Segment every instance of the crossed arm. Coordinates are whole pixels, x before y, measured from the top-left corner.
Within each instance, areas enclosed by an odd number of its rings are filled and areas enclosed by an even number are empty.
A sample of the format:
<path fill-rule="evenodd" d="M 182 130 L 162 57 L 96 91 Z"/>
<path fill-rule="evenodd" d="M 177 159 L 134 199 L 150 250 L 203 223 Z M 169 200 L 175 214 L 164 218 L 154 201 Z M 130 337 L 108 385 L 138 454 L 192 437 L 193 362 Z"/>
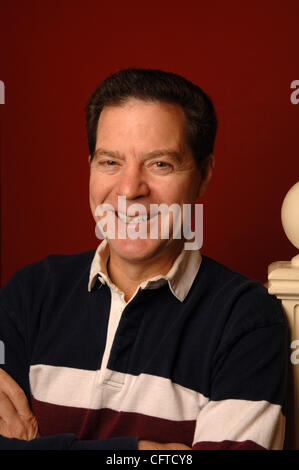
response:
<path fill-rule="evenodd" d="M 30 408 L 25 394 L 15 381 L 4 370 L 0 369 L 0 435 L 11 438 L 16 438 L 26 440 L 30 440 L 39 436 L 37 421 Z"/>

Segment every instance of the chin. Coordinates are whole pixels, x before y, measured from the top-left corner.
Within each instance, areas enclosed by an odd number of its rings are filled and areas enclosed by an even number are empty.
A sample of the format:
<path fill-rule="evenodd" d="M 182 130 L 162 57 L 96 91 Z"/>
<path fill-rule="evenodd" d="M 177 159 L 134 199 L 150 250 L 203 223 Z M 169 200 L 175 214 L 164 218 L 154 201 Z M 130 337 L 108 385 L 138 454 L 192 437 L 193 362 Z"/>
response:
<path fill-rule="evenodd" d="M 108 240 L 109 247 L 118 257 L 132 262 L 144 261 L 153 258 L 157 255 L 163 250 L 165 250 L 165 245 L 168 240 L 162 240 L 138 239 L 134 240 L 127 238 L 128 239 L 118 240 L 116 239 L 112 240 Z"/>

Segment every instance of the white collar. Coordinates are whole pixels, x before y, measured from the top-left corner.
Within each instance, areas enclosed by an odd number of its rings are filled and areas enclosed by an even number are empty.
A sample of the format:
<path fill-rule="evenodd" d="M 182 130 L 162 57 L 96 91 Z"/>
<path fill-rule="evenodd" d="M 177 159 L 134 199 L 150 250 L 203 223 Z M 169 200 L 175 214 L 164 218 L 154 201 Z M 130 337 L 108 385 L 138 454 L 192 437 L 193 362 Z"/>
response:
<path fill-rule="evenodd" d="M 185 250 L 183 249 L 166 275 L 158 275 L 142 282 L 139 287 L 143 289 L 155 289 L 168 282 L 170 289 L 174 296 L 178 298 L 182 302 L 184 301 L 192 285 L 201 263 L 202 258 L 200 252 L 197 250 Z M 91 266 L 88 286 L 88 290 L 91 291 L 97 279 L 98 278 L 102 284 L 107 283 L 110 288 L 119 290 L 112 282 L 107 271 L 107 262 L 109 258 L 109 246 L 106 239 L 97 247 Z"/>

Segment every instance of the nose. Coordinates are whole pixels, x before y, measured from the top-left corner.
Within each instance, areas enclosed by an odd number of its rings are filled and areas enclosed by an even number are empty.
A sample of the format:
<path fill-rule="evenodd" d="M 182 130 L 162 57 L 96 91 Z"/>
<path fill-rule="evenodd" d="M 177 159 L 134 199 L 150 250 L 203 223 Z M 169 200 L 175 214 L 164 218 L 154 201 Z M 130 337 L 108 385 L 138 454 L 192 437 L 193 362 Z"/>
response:
<path fill-rule="evenodd" d="M 146 197 L 149 193 L 150 189 L 144 173 L 142 166 L 138 165 L 135 161 L 130 164 L 125 165 L 120 173 L 116 190 L 118 196 L 125 196 L 129 200 L 134 200 L 142 197 Z"/>

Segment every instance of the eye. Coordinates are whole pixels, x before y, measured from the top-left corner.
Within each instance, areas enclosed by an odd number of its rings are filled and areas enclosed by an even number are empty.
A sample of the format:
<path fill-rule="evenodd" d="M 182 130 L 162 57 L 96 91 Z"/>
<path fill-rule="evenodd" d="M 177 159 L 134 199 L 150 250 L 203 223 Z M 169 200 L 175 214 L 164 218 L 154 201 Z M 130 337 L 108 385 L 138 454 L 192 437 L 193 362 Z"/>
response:
<path fill-rule="evenodd" d="M 112 160 L 106 160 L 108 161 L 99 162 L 100 165 L 107 166 L 112 166 L 116 165 L 116 162 Z"/>
<path fill-rule="evenodd" d="M 113 160 L 99 160 L 97 164 L 100 171 L 108 173 L 113 173 L 118 170 L 119 166 L 119 164 L 117 161 Z"/>
<path fill-rule="evenodd" d="M 153 171 L 160 174 L 166 174 L 170 173 L 173 169 L 173 165 L 168 162 L 162 161 L 154 161 L 156 162 L 152 162 L 151 165 L 150 165 Z"/>
<path fill-rule="evenodd" d="M 158 162 L 153 163 L 158 167 L 161 167 L 159 168 L 169 166 L 169 164 L 165 162 L 160 161 Z"/>

